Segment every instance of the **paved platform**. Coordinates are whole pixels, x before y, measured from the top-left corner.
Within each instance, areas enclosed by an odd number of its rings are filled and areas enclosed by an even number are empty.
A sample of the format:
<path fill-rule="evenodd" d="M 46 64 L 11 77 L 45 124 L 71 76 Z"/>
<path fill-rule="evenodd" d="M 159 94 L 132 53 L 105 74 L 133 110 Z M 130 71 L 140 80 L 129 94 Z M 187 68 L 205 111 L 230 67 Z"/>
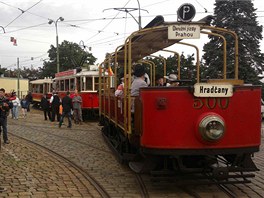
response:
<path fill-rule="evenodd" d="M 138 184 L 133 173 L 125 166 L 120 165 L 116 160 L 107 146 L 104 142 L 96 123 L 86 123 L 82 125 L 73 125 L 73 129 L 67 129 L 67 124 L 63 125 L 61 129 L 58 128 L 58 122 L 51 122 L 43 120 L 42 112 L 32 110 L 26 119 L 20 118 L 17 120 L 8 120 L 9 126 L 9 131 L 23 137 L 47 146 L 57 152 L 60 152 L 73 161 L 86 168 L 107 190 L 112 197 L 142 197 L 139 188 Z M 7 145 L 2 145 L 2 149 L 0 152 L 0 186 L 7 188 L 5 192 L 0 193 L 0 197 L 22 198 L 31 197 L 53 197 L 101 197 L 91 184 L 82 178 L 78 172 L 70 167 L 66 162 L 51 155 L 46 151 L 13 136 L 10 136 L 11 143 Z M 251 184 L 247 186 L 239 185 L 239 190 L 235 189 L 236 193 L 244 197 L 244 192 L 253 192 L 253 197 L 264 197 L 264 186 L 263 188 L 264 168 L 264 138 L 262 138 L 261 152 L 257 153 L 255 157 L 256 163 L 260 170 Z M 148 178 L 144 178 L 148 189 L 149 197 L 190 197 L 185 194 L 179 189 L 175 189 L 175 185 L 172 189 L 160 189 L 150 183 Z M 211 186 L 212 189 L 209 188 L 203 189 L 207 195 L 202 197 L 221 197 L 220 192 Z"/>
<path fill-rule="evenodd" d="M 78 178 L 79 172 L 72 168 L 64 161 L 54 157 L 45 151 L 30 145 L 24 141 L 11 136 L 12 142 L 7 145 L 2 145 L 2 149 L 0 153 L 0 186 L 5 187 L 6 191 L 0 193 L 0 197 L 33 197 L 35 198 L 44 197 L 100 197 L 92 185 L 88 182 Z"/>
<path fill-rule="evenodd" d="M 22 198 L 31 197 L 35 198 L 48 197 L 52 198 L 57 197 L 101 197 L 91 183 L 83 177 L 81 177 L 79 172 L 68 164 L 65 160 L 59 158 L 53 155 L 46 150 L 41 148 L 22 139 L 17 138 L 9 134 L 10 144 L 3 144 L 3 138 L 2 141 L 0 156 L 0 186 L 5 188 L 6 190 L 0 193 L 0 197 Z M 33 133 L 36 132 L 34 128 L 26 128 L 31 130 L 29 131 L 25 131 L 24 123 L 31 124 L 40 123 L 40 127 L 44 129 L 47 127 L 53 127 L 53 131 L 59 130 L 57 126 L 59 122 L 44 121 L 41 111 L 32 109 L 26 118 L 19 117 L 18 121 L 8 118 L 8 131 L 14 133 L 14 126 L 19 128 L 23 132 L 29 132 Z"/>

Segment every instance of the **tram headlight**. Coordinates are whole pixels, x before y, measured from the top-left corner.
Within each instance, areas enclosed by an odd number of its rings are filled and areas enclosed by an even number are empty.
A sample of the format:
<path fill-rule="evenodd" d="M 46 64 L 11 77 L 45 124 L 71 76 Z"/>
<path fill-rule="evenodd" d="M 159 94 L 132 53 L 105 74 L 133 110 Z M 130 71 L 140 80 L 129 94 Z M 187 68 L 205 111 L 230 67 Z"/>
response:
<path fill-rule="evenodd" d="M 203 140 L 212 142 L 220 140 L 224 135 L 225 131 L 225 124 L 223 120 L 219 117 L 215 115 L 208 115 L 201 120 L 199 126 L 199 131 Z"/>

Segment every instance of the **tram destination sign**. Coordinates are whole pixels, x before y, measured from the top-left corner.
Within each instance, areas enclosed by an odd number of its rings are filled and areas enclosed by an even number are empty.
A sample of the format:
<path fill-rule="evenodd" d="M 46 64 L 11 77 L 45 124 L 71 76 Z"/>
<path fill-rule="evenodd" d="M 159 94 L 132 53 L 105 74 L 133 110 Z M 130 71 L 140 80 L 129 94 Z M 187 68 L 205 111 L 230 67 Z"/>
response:
<path fill-rule="evenodd" d="M 182 24 L 180 25 L 170 25 L 168 28 L 168 39 L 199 39 L 200 37 L 200 26 L 198 25 L 189 25 Z"/>
<path fill-rule="evenodd" d="M 214 84 L 200 83 L 196 83 L 194 86 L 194 96 L 199 97 L 231 97 L 233 94 L 233 85 L 229 84 Z"/>
<path fill-rule="evenodd" d="M 76 69 L 72 69 L 74 70 L 69 70 L 60 72 L 55 74 L 55 77 L 60 77 L 74 75 L 76 74 Z"/>

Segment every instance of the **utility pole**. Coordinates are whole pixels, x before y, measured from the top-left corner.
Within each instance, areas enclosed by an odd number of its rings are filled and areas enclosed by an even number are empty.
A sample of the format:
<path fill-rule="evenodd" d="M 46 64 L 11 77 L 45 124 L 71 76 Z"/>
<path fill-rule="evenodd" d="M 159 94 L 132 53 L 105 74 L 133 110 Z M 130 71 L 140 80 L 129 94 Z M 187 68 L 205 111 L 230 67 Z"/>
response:
<path fill-rule="evenodd" d="M 20 75 L 19 62 L 19 58 L 17 58 L 17 71 L 18 69 L 17 74 L 17 93 L 18 91 L 17 95 L 19 99 L 20 97 Z"/>
<path fill-rule="evenodd" d="M 137 0 L 138 4 L 138 8 L 139 12 L 138 20 L 139 30 L 142 29 L 141 20 L 141 11 L 140 4 L 139 0 Z"/>

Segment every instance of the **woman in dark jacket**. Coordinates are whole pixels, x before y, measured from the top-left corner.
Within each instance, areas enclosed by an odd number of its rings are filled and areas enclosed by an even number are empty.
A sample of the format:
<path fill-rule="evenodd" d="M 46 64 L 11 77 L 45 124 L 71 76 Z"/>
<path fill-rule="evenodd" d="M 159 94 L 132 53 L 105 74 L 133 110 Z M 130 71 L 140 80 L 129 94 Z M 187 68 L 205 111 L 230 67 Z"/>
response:
<path fill-rule="evenodd" d="M 47 94 L 44 94 L 41 100 L 41 101 L 40 105 L 43 110 L 44 114 L 44 119 L 47 120 L 47 115 L 50 121 L 51 119 L 50 110 L 50 106 L 49 102 L 47 98 Z"/>

